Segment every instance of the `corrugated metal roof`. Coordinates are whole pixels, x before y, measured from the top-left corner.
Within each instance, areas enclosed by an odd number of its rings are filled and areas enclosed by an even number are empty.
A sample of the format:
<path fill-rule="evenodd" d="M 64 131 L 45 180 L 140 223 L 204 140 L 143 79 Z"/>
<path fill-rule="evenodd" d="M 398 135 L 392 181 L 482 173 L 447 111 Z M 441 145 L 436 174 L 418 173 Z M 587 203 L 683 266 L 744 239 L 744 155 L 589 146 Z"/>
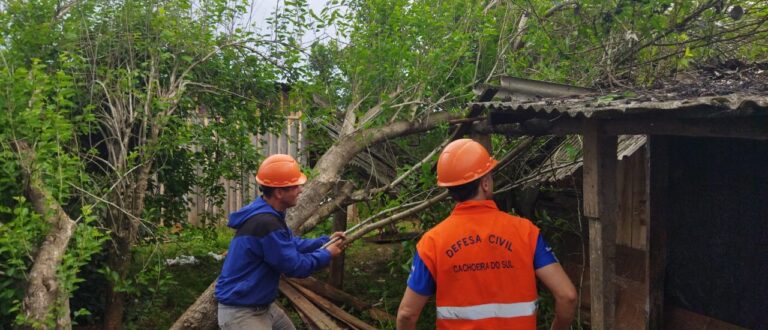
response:
<path fill-rule="evenodd" d="M 581 155 L 582 145 L 582 141 L 581 136 L 570 136 L 551 154 L 551 156 L 542 163 L 538 170 L 541 174 L 532 180 L 542 182 L 554 182 L 559 181 L 575 173 L 583 164 L 583 159 Z M 618 137 L 617 152 L 617 159 L 620 160 L 633 154 L 646 143 L 646 135 L 621 135 Z"/>
<path fill-rule="evenodd" d="M 602 95 L 588 95 L 563 98 L 551 98 L 538 101 L 521 101 L 471 103 L 472 107 L 481 107 L 489 110 L 493 113 L 514 115 L 514 118 L 550 117 L 565 115 L 572 117 L 601 118 L 610 118 L 630 115 L 655 114 L 668 114 L 677 117 L 728 117 L 749 116 L 759 114 L 768 115 L 768 96 L 756 94 L 734 93 L 726 95 L 689 97 L 685 97 L 675 94 L 647 94 L 638 96 L 626 97 L 614 94 Z"/>

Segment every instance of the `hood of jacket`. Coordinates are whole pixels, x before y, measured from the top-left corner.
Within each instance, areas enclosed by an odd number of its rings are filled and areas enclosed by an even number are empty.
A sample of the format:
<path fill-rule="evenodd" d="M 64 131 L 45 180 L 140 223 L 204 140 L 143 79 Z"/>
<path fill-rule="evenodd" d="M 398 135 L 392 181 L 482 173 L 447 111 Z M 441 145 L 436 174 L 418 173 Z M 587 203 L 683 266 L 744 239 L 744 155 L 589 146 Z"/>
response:
<path fill-rule="evenodd" d="M 284 220 L 285 214 L 276 210 L 261 197 L 260 197 L 246 206 L 235 212 L 231 213 L 228 217 L 228 222 L 227 226 L 236 229 L 242 226 L 245 222 L 247 220 L 256 214 L 267 213 L 273 214 L 282 220 Z"/>

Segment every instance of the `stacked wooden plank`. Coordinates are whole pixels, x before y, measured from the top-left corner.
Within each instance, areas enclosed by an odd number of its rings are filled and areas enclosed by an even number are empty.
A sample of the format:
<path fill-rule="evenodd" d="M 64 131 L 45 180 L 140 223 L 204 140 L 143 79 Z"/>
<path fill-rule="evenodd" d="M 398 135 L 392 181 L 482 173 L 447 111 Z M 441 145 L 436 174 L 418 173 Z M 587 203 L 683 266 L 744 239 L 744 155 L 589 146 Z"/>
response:
<path fill-rule="evenodd" d="M 368 315 L 373 319 L 380 322 L 391 322 L 395 320 L 393 316 L 349 294 L 316 279 L 311 277 L 304 279 L 281 279 L 279 286 L 280 292 L 289 300 L 309 329 L 346 329 L 375 330 L 375 327 L 363 321 L 336 305 L 338 303 L 349 306 Z"/>

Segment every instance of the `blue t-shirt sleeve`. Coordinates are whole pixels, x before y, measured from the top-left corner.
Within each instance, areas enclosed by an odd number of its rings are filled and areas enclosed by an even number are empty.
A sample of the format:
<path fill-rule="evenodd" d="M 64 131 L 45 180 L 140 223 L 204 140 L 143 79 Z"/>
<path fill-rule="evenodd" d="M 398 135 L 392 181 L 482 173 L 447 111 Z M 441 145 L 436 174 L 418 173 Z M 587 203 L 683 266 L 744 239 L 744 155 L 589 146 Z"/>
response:
<path fill-rule="evenodd" d="M 545 266 L 549 265 L 553 263 L 557 263 L 558 261 L 553 252 L 551 247 L 547 244 L 542 235 L 539 233 L 534 256 L 534 269 L 538 269 Z"/>
<path fill-rule="evenodd" d="M 424 296 L 429 296 L 434 295 L 436 288 L 435 282 L 433 277 L 429 270 L 419 256 L 417 251 L 414 256 L 410 274 L 407 283 L 409 288 L 410 288 L 417 293 Z"/>

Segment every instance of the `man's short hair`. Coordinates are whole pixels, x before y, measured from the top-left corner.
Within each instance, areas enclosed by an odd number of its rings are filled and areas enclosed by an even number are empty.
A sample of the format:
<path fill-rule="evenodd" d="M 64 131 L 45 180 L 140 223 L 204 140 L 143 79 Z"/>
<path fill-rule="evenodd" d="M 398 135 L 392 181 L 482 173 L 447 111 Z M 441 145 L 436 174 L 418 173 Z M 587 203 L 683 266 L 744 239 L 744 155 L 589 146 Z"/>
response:
<path fill-rule="evenodd" d="M 272 197 L 273 194 L 275 189 L 277 189 L 278 188 L 260 185 L 259 187 L 261 192 L 264 197 Z"/>
<path fill-rule="evenodd" d="M 480 185 L 480 181 L 484 176 L 475 180 L 461 185 L 449 187 L 447 188 L 452 198 L 458 202 L 463 202 L 470 199 L 474 197 L 478 194 Z"/>

